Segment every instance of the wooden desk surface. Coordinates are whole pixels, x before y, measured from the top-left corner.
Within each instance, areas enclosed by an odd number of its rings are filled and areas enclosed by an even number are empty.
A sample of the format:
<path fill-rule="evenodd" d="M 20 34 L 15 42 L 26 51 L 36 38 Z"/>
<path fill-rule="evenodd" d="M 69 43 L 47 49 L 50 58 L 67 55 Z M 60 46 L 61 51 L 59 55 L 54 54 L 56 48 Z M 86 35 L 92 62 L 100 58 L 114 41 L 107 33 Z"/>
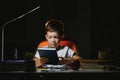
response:
<path fill-rule="evenodd" d="M 108 60 L 96 59 L 81 59 L 80 62 L 83 63 L 91 63 L 104 62 Z"/>

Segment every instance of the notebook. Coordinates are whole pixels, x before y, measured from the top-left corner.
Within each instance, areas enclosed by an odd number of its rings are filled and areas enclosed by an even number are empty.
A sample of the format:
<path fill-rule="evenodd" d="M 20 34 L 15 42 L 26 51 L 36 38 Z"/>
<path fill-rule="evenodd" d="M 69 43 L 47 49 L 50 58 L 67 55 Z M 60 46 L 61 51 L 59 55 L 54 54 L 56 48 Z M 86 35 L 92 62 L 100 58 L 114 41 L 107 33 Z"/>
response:
<path fill-rule="evenodd" d="M 49 59 L 49 61 L 45 64 L 50 64 L 57 65 L 59 63 L 59 59 L 56 51 L 56 48 L 38 48 L 38 50 L 40 57 L 45 57 Z"/>

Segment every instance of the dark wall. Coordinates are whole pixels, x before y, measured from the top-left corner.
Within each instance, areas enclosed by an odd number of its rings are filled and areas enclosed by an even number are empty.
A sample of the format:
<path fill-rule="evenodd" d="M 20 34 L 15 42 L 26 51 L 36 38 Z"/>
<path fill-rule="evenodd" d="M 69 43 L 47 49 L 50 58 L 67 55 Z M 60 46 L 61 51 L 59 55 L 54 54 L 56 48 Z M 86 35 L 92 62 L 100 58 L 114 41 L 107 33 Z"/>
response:
<path fill-rule="evenodd" d="M 114 0 L 116 1 L 101 0 L 101 1 L 92 0 L 91 2 L 92 6 L 91 5 L 92 9 L 91 7 L 92 14 L 91 31 L 91 57 L 96 58 L 97 56 L 97 54 L 99 50 L 103 50 L 104 49 L 105 51 L 105 48 L 109 48 L 111 52 L 112 51 L 114 52 L 112 52 L 112 54 L 116 54 L 116 52 L 119 52 L 120 46 L 119 48 L 120 42 L 119 36 L 120 32 L 119 30 L 120 22 L 120 14 L 119 10 L 120 6 L 118 1 Z M 113 51 L 113 50 L 113 49 L 117 49 L 116 50 Z"/>

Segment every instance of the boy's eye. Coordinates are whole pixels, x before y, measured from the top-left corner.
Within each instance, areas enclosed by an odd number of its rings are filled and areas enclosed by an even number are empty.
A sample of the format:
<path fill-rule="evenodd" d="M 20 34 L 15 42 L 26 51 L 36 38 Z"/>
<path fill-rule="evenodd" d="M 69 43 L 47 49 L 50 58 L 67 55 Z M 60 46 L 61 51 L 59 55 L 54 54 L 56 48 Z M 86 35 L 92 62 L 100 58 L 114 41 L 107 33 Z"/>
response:
<path fill-rule="evenodd" d="M 49 39 L 53 38 L 57 38 L 58 39 L 60 37 L 56 36 L 51 37 L 53 36 L 48 36 Z"/>
<path fill-rule="evenodd" d="M 49 36 L 48 36 L 49 39 L 53 37 Z"/>
<path fill-rule="evenodd" d="M 60 38 L 58 36 L 54 36 L 54 38 Z"/>

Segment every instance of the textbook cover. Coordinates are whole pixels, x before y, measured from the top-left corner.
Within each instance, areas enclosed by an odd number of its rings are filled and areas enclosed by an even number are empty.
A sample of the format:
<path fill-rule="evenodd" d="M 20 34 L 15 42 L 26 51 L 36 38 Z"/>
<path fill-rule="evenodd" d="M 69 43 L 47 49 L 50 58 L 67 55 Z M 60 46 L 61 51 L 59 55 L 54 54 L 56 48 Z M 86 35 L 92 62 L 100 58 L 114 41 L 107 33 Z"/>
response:
<path fill-rule="evenodd" d="M 59 59 L 57 55 L 56 48 L 38 48 L 38 50 L 40 57 L 45 57 L 49 59 L 49 61 L 45 64 L 51 64 L 55 65 L 59 64 Z"/>

